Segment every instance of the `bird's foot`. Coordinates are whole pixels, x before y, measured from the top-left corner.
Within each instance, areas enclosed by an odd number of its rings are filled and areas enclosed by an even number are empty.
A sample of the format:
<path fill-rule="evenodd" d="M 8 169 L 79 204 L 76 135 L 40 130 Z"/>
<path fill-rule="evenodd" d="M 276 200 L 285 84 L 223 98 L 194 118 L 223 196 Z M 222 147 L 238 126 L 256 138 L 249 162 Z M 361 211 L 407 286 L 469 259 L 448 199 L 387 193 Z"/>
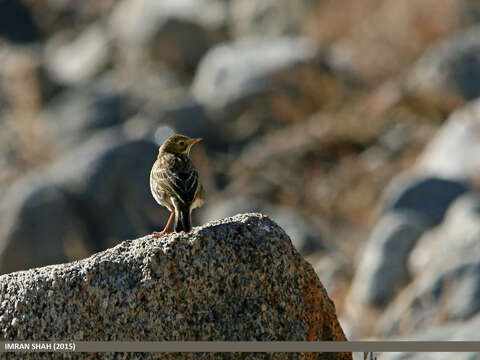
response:
<path fill-rule="evenodd" d="M 156 238 L 162 237 L 163 236 L 169 233 L 167 230 L 164 230 L 160 232 L 154 231 L 152 235 Z"/>

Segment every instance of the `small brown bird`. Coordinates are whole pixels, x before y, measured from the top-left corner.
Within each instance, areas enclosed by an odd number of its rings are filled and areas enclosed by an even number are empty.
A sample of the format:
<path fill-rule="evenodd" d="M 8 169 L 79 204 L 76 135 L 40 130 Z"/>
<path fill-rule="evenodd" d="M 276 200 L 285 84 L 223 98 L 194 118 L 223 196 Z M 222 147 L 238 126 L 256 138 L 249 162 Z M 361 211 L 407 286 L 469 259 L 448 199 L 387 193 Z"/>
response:
<path fill-rule="evenodd" d="M 153 166 L 150 175 L 150 186 L 152 194 L 156 201 L 170 210 L 170 216 L 163 231 L 153 233 L 154 237 L 159 237 L 169 233 L 168 229 L 174 215 L 175 215 L 174 231 L 177 232 L 183 231 L 188 232 L 192 229 L 191 220 L 191 210 L 202 205 L 204 200 L 204 191 L 202 186 L 198 180 L 198 173 L 189 157 L 190 151 L 193 145 L 201 141 L 201 138 L 193 139 L 183 135 L 176 134 L 168 138 L 159 149 L 158 157 Z"/>

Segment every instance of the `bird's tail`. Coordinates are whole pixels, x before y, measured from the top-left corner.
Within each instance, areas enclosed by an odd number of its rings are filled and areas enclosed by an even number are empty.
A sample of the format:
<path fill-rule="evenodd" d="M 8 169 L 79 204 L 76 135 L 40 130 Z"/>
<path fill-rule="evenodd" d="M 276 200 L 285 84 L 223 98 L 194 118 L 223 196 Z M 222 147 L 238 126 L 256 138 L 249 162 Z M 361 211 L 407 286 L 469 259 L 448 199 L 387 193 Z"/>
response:
<path fill-rule="evenodd" d="M 186 232 L 190 232 L 192 228 L 191 221 L 191 215 L 189 207 L 182 206 L 178 206 L 177 210 L 175 213 L 175 227 L 174 225 L 175 232 L 178 232 L 182 231 Z"/>

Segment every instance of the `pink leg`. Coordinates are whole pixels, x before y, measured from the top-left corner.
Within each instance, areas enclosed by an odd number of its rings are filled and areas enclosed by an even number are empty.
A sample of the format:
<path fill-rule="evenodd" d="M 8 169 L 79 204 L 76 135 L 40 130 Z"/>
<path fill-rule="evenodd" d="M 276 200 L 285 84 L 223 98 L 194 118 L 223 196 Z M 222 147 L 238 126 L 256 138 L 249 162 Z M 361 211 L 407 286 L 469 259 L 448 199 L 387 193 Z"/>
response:
<path fill-rule="evenodd" d="M 159 232 L 153 232 L 153 236 L 157 238 L 169 233 L 168 229 L 173 218 L 175 212 L 174 209 L 171 213 L 169 218 L 163 231 Z"/>

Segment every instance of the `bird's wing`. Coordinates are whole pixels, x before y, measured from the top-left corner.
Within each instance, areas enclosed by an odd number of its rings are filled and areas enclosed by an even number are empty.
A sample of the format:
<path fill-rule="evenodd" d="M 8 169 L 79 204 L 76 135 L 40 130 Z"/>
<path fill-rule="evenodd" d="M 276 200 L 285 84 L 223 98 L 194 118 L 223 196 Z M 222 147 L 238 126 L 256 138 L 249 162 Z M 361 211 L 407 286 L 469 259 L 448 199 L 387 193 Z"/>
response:
<path fill-rule="evenodd" d="M 158 169 L 156 172 L 157 177 L 159 178 L 161 182 L 167 186 L 179 201 L 186 205 L 189 205 L 193 202 L 198 185 L 198 173 L 196 169 L 192 167 L 189 171 L 176 173 L 166 169 Z"/>

